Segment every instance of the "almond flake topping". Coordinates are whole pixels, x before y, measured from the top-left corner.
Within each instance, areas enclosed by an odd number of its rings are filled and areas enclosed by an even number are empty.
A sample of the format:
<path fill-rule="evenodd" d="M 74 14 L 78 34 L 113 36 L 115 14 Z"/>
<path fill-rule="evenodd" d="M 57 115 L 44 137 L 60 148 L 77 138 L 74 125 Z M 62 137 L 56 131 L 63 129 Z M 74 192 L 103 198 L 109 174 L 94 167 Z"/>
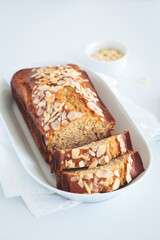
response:
<path fill-rule="evenodd" d="M 114 173 L 115 176 L 120 177 L 120 174 L 118 170 L 115 170 Z"/>
<path fill-rule="evenodd" d="M 72 177 L 71 180 L 71 182 L 76 182 L 77 181 L 77 177 Z"/>
<path fill-rule="evenodd" d="M 127 150 L 123 139 L 121 135 L 120 135 L 116 137 L 118 138 L 117 139 L 120 145 L 121 153 L 124 154 Z"/>
<path fill-rule="evenodd" d="M 64 110 L 68 108 L 65 102 L 61 103 L 55 102 L 56 98 L 56 95 L 59 90 L 63 89 L 67 90 L 65 87 L 69 86 L 76 89 L 75 90 L 77 93 L 82 95 L 86 102 L 88 107 L 97 114 L 101 117 L 104 117 L 103 112 L 96 104 L 99 100 L 96 93 L 90 88 L 84 86 L 88 79 L 83 79 L 81 72 L 77 72 L 72 66 L 68 65 L 59 65 L 55 66 L 51 66 L 43 67 L 35 69 L 32 69 L 33 74 L 30 78 L 35 78 L 35 85 L 33 88 L 32 96 L 32 101 L 35 105 L 37 115 L 40 116 L 41 125 L 45 131 L 53 130 L 57 130 L 61 125 L 63 126 L 74 120 L 83 116 L 83 113 L 74 111 L 68 112 Z M 55 115 L 61 111 L 61 117 L 57 122 L 57 118 L 53 119 Z M 47 128 L 45 123 L 48 123 Z M 104 118 L 100 118 L 101 120 Z"/>
<path fill-rule="evenodd" d="M 106 156 L 102 156 L 99 160 L 99 164 L 102 165 L 103 165 L 109 162 L 109 156 L 107 154 Z"/>
<path fill-rule="evenodd" d="M 114 183 L 112 187 L 112 190 L 117 190 L 120 186 L 120 182 L 119 178 L 116 178 Z"/>
<path fill-rule="evenodd" d="M 55 130 L 59 128 L 60 124 L 58 120 L 57 120 L 51 123 L 51 125 L 52 129 Z"/>
<path fill-rule="evenodd" d="M 84 181 L 84 184 L 85 188 L 90 195 L 91 193 L 91 191 L 87 183 Z"/>
<path fill-rule="evenodd" d="M 93 183 L 93 186 L 92 191 L 94 192 L 98 192 L 99 191 L 98 187 L 96 183 Z"/>
<path fill-rule="evenodd" d="M 81 178 L 78 182 L 78 184 L 82 189 L 84 186 L 84 184 L 82 179 Z"/>
<path fill-rule="evenodd" d="M 89 154 L 92 156 L 95 156 L 95 152 L 94 152 L 91 150 L 89 150 Z"/>
<path fill-rule="evenodd" d="M 44 122 L 46 123 L 49 119 L 50 118 L 50 114 L 46 112 L 44 112 L 44 116 L 45 118 Z"/>
<path fill-rule="evenodd" d="M 131 182 L 132 180 L 130 173 L 130 172 L 132 168 L 130 164 L 130 163 L 127 164 L 127 168 L 126 179 L 127 183 Z"/>
<path fill-rule="evenodd" d="M 89 169 L 94 168 L 97 166 L 98 162 L 95 158 L 90 165 L 89 168 Z"/>
<path fill-rule="evenodd" d="M 80 161 L 79 164 L 80 169 L 81 168 L 86 166 L 85 165 L 84 161 Z"/>
<path fill-rule="evenodd" d="M 96 177 L 101 178 L 109 178 L 113 176 L 113 172 L 107 169 L 103 170 L 99 170 L 95 173 Z"/>
<path fill-rule="evenodd" d="M 89 180 L 93 178 L 93 173 L 89 173 L 83 176 L 85 177 L 82 178 Z"/>
<path fill-rule="evenodd" d="M 106 145 L 100 145 L 97 151 L 97 157 L 100 157 L 105 153 L 106 149 Z"/>
<path fill-rule="evenodd" d="M 98 146 L 92 146 L 92 151 L 96 152 L 98 148 Z"/>
<path fill-rule="evenodd" d="M 72 149 L 72 157 L 73 159 L 77 158 L 80 152 L 79 149 Z"/>

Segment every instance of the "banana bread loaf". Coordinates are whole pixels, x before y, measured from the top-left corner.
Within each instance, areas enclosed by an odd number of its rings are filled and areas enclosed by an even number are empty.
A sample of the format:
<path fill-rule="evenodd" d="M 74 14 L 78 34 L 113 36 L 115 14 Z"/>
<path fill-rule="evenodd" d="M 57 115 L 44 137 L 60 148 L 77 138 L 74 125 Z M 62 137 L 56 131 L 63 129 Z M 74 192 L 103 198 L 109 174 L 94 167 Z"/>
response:
<path fill-rule="evenodd" d="M 44 159 L 49 163 L 53 158 L 54 149 L 72 149 L 106 137 L 110 136 L 115 124 L 115 120 L 100 99 L 86 72 L 82 71 L 77 65 L 67 64 L 69 65 L 62 65 L 52 66 L 30 69 L 24 69 L 17 72 L 12 79 L 11 84 L 13 95 L 35 141 Z"/>
<path fill-rule="evenodd" d="M 128 183 L 138 175 L 144 171 L 143 163 L 140 156 L 138 152 L 131 152 L 125 154 L 120 157 L 113 160 L 109 163 L 103 166 L 99 166 L 93 169 L 67 170 L 57 171 L 57 187 L 62 190 L 75 193 L 92 193 L 107 192 L 116 190 L 122 186 L 126 183 Z"/>
<path fill-rule="evenodd" d="M 84 146 L 72 149 L 64 150 L 55 150 L 54 156 L 54 160 L 52 160 L 50 164 L 51 166 L 51 172 L 55 172 L 53 171 L 57 170 L 87 167 L 92 168 L 96 167 L 98 164 L 103 165 L 111 161 L 111 159 L 115 158 L 129 151 L 133 150 L 131 142 L 129 130 L 125 132 L 97 141 Z"/>

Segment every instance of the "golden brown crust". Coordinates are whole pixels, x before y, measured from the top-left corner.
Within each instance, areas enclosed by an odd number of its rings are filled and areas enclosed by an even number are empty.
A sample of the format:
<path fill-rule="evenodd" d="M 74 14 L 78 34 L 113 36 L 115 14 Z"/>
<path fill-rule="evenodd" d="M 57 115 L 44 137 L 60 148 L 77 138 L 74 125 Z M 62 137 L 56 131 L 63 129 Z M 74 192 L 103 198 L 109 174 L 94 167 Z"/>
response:
<path fill-rule="evenodd" d="M 110 161 L 114 158 L 118 157 L 129 151 L 133 150 L 129 131 L 126 131 L 126 132 L 112 136 L 108 138 L 94 142 L 86 146 L 83 146 L 76 149 L 60 150 L 55 150 L 54 156 L 54 160 L 52 160 L 50 164 L 51 166 L 51 172 L 58 170 L 75 168 L 86 167 L 96 167 L 98 164 L 103 165 Z M 98 155 L 96 154 L 101 153 Z"/>
<path fill-rule="evenodd" d="M 71 192 L 76 193 L 92 193 L 107 192 L 116 190 L 125 184 L 131 181 L 137 176 L 144 171 L 143 163 L 140 156 L 138 152 L 131 152 L 111 161 L 111 162 L 103 166 L 91 170 L 85 169 L 87 170 L 82 170 L 72 171 L 74 170 L 57 171 L 57 188 L 62 190 Z"/>
<path fill-rule="evenodd" d="M 48 124 L 45 123 L 46 120 L 42 116 L 37 114 L 37 109 L 42 110 L 37 108 L 38 105 L 34 104 L 36 96 L 35 92 L 39 85 L 36 86 L 43 78 L 46 82 L 46 77 L 39 77 L 38 75 L 32 76 L 38 72 L 36 71 L 45 71 L 45 68 L 37 68 L 35 69 L 27 69 L 21 70 L 14 74 L 11 83 L 12 92 L 14 97 L 21 112 L 38 147 L 44 159 L 49 163 L 53 157 L 53 151 L 58 147 L 55 142 L 51 141 L 53 135 L 57 130 L 50 128 L 47 133 L 44 127 Z M 94 87 L 87 75 L 84 71 L 80 70 L 78 66 L 71 64 L 67 64 L 67 68 L 71 67 L 76 71 L 81 74 L 81 79 L 85 81 L 80 85 L 85 89 L 90 89 L 92 93 L 98 100 L 96 103 L 100 115 L 103 115 L 98 117 L 96 111 L 97 110 L 93 111 L 86 106 L 87 118 L 92 111 L 92 115 L 97 117 L 97 121 L 103 121 L 103 127 L 104 125 L 108 126 L 108 130 L 106 130 L 106 136 L 109 136 L 111 131 L 115 124 L 115 120 L 104 105 L 98 96 Z M 60 90 L 55 93 L 56 98 L 62 102 L 63 98 L 62 96 L 63 90 Z M 68 108 L 66 112 L 74 110 L 76 112 L 76 108 L 68 104 Z M 81 97 L 80 104 L 84 104 L 84 101 L 87 105 L 86 99 Z M 73 101 L 77 93 L 72 91 Z M 54 67 L 48 67 L 50 68 L 54 70 Z M 44 108 L 44 112 L 48 112 Z M 51 118 L 50 114 L 46 113 L 50 116 Z M 78 144 L 76 142 L 76 147 Z M 100 138 L 100 136 L 97 137 Z"/>

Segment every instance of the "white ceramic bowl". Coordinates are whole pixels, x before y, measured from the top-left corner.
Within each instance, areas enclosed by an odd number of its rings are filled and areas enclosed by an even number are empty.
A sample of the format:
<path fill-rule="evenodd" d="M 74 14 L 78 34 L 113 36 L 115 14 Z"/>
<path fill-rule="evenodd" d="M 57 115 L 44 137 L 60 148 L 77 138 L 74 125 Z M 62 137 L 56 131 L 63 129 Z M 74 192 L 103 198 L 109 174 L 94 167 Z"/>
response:
<path fill-rule="evenodd" d="M 87 58 L 86 60 L 86 64 L 95 71 L 99 71 L 107 74 L 115 76 L 123 73 L 126 67 L 129 52 L 127 46 L 123 43 L 117 41 L 107 40 L 104 40 L 100 41 L 94 42 L 88 45 L 85 50 Z M 94 59 L 92 56 L 96 53 L 105 48 L 114 49 L 118 50 L 123 53 L 123 57 L 119 59 L 112 61 L 102 61 Z"/>

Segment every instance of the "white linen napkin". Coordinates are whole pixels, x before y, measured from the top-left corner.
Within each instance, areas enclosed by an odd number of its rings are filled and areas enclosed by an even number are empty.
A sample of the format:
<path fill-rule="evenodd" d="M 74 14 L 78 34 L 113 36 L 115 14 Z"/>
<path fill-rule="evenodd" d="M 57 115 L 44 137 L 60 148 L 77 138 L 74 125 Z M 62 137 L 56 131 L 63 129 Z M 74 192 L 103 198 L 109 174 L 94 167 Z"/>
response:
<path fill-rule="evenodd" d="M 5 195 L 5 197 L 12 197 L 21 196 L 31 213 L 35 216 L 39 216 L 52 213 L 60 210 L 69 208 L 80 204 L 80 202 L 69 200 L 62 197 L 50 191 L 38 183 L 25 171 L 20 162 L 11 144 L 8 136 L 0 118 L 0 127 L 1 125 L 0 134 L 0 182 Z M 137 125 L 146 137 L 148 141 L 160 140 L 160 123 L 153 114 L 142 108 L 136 105 L 127 99 L 118 94 L 116 88 L 117 82 L 113 79 L 103 74 L 99 74 L 115 92 L 122 103 L 129 113 L 138 124 Z"/>

